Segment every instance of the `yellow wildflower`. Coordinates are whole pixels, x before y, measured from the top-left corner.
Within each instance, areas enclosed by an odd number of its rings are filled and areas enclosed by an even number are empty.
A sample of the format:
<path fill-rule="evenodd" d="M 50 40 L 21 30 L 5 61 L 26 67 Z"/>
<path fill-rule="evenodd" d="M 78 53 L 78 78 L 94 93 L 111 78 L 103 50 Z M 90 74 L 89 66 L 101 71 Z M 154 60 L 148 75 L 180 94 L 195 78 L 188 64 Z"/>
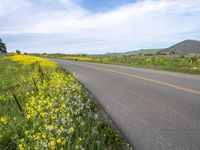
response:
<path fill-rule="evenodd" d="M 74 131 L 74 127 L 70 127 L 69 130 L 72 134 Z"/>
<path fill-rule="evenodd" d="M 19 150 L 24 150 L 24 148 L 22 144 L 19 144 L 18 148 L 19 146 Z"/>
<path fill-rule="evenodd" d="M 29 114 L 25 117 L 28 119 L 32 118 L 31 117 Z"/>
<path fill-rule="evenodd" d="M 8 121 L 8 120 L 7 116 L 3 116 L 5 117 L 1 117 L 0 121 L 1 120 L 2 123 L 3 121 L 4 125 L 6 125 Z"/>
<path fill-rule="evenodd" d="M 63 133 L 64 129 L 62 125 L 61 128 L 60 128 Z"/>
<path fill-rule="evenodd" d="M 61 107 L 65 108 L 66 106 L 66 104 L 62 104 Z"/>
<path fill-rule="evenodd" d="M 58 65 L 54 62 L 52 62 L 48 60 L 38 57 L 26 55 L 14 55 L 10 57 L 10 60 L 18 62 L 23 64 L 24 65 L 29 65 L 33 64 L 37 61 L 40 63 L 41 67 L 55 67 Z"/>
<path fill-rule="evenodd" d="M 58 143 L 60 144 L 62 142 L 61 139 L 58 139 L 57 142 Z"/>
<path fill-rule="evenodd" d="M 27 135 L 28 135 L 29 132 L 27 130 L 24 132 L 26 136 Z"/>
<path fill-rule="evenodd" d="M 20 139 L 20 142 L 23 143 L 24 142 L 24 138 Z"/>
<path fill-rule="evenodd" d="M 42 136 L 45 140 L 46 138 L 46 136 L 43 132 Z"/>
<path fill-rule="evenodd" d="M 79 137 L 78 140 L 79 142 L 83 141 L 83 138 Z"/>
<path fill-rule="evenodd" d="M 53 125 L 50 125 L 49 129 L 51 130 L 55 127 Z"/>
<path fill-rule="evenodd" d="M 50 141 L 50 145 L 54 147 L 55 146 L 55 142 L 54 141 Z"/>

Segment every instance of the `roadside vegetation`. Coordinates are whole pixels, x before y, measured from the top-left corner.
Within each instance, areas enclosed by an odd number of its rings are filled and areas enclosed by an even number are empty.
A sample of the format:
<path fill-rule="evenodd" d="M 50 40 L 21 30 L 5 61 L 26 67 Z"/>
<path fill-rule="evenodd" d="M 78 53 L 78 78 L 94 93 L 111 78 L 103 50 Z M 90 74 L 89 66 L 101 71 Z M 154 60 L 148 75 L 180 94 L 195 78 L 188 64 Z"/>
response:
<path fill-rule="evenodd" d="M 96 62 L 100 63 L 113 64 L 120 65 L 137 67 L 154 69 L 171 71 L 178 72 L 194 74 L 200 74 L 200 56 L 196 55 L 193 56 L 189 55 L 184 56 L 176 55 L 152 55 L 148 56 L 142 55 L 129 55 L 109 56 L 104 55 L 106 56 L 78 55 L 61 55 L 53 54 L 49 55 L 45 54 L 47 55 L 41 55 L 39 56 L 46 57 L 55 58 L 72 60 L 81 61 Z"/>
<path fill-rule="evenodd" d="M 118 132 L 111 128 L 111 125 L 106 121 L 98 116 L 99 109 L 97 104 L 89 98 L 86 92 L 81 86 L 73 75 L 69 73 L 67 73 L 55 63 L 42 58 L 26 55 L 17 55 L 1 54 L 0 57 L 0 114 L 0 149 L 17 149 L 21 150 L 32 149 L 82 149 L 92 150 L 117 149 L 128 148 L 125 142 Z"/>

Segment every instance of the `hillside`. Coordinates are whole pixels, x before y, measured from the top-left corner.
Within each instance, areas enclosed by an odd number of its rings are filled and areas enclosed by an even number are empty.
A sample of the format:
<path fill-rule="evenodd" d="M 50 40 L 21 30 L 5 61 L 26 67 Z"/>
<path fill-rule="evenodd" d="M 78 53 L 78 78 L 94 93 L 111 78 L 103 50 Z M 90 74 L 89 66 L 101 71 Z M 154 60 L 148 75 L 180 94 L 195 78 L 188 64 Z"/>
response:
<path fill-rule="evenodd" d="M 145 49 L 137 50 L 121 53 L 107 53 L 104 55 L 113 56 L 127 55 L 144 54 L 155 54 L 160 51 L 162 53 L 166 53 L 175 52 L 175 54 L 185 55 L 192 54 L 200 54 L 200 41 L 194 40 L 185 40 L 170 47 L 165 49 Z"/>
<path fill-rule="evenodd" d="M 130 51 L 122 54 L 126 55 L 139 54 L 154 54 L 158 52 L 159 51 L 164 50 L 162 49 L 140 49 L 142 50 Z"/>
<path fill-rule="evenodd" d="M 200 41 L 192 40 L 186 40 L 184 41 L 183 41 L 168 48 L 161 51 L 161 52 L 166 53 L 175 52 L 175 54 L 179 54 L 183 55 L 192 54 L 199 53 L 200 55 Z"/>
<path fill-rule="evenodd" d="M 162 49 L 139 49 L 141 50 L 137 50 L 121 53 L 107 53 L 104 55 L 113 56 L 128 55 L 143 54 L 155 54 L 159 51 L 164 50 Z"/>

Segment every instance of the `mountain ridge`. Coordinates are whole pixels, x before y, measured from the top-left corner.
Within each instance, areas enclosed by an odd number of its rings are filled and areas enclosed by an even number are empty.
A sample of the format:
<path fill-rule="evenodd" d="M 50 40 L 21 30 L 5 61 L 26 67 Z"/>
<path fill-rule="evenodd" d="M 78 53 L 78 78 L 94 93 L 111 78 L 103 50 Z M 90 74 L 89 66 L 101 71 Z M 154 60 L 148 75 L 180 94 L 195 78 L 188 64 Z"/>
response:
<path fill-rule="evenodd" d="M 172 52 L 176 54 L 183 55 L 194 54 L 198 53 L 196 54 L 200 54 L 200 41 L 194 40 L 192 40 L 188 39 L 171 46 L 170 47 L 160 51 L 162 53 L 172 53 Z"/>
<path fill-rule="evenodd" d="M 161 54 L 173 53 L 179 55 L 197 54 L 200 54 L 200 41 L 196 40 L 187 39 L 189 40 L 185 40 L 171 46 L 167 48 L 163 48 L 157 49 L 159 48 L 152 49 L 154 48 L 150 49 L 143 49 L 130 51 L 126 52 L 118 53 L 107 53 L 104 55 L 113 56 L 127 55 L 144 54 L 156 54 L 158 52 Z"/>

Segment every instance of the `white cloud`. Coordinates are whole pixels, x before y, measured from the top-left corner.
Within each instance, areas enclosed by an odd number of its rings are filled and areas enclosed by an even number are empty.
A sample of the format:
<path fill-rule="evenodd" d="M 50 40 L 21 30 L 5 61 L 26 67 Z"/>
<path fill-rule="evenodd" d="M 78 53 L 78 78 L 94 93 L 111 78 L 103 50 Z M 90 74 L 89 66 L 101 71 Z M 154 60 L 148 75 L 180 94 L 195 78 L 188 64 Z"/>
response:
<path fill-rule="evenodd" d="M 0 0 L 0 17 L 8 15 L 13 14 L 22 9 L 25 7 L 31 6 L 30 5 L 30 3 L 26 0 L 14 0 L 16 1 L 10 0 Z"/>
<path fill-rule="evenodd" d="M 182 40 L 185 38 L 192 38 L 193 33 L 200 31 L 200 0 L 153 0 L 139 1 L 135 3 L 125 5 L 110 11 L 94 14 L 89 11 L 81 7 L 77 1 L 75 2 L 71 0 L 58 0 L 59 3 L 64 6 L 64 9 L 48 11 L 44 9 L 37 12 L 33 11 L 34 9 L 31 5 L 30 1 L 24 0 L 17 0 L 19 5 L 10 6 L 12 0 L 8 0 L 6 1 L 0 0 L 4 4 L 0 6 L 0 15 L 8 16 L 9 24 L 0 25 L 0 33 L 58 33 L 65 34 L 66 38 L 64 39 L 73 39 L 73 44 L 67 45 L 71 49 L 92 49 L 96 50 L 105 49 L 114 51 L 115 50 L 130 50 L 136 48 L 140 48 L 147 47 L 154 44 L 156 46 L 165 44 L 158 44 L 158 42 L 162 43 L 166 42 L 167 43 Z M 23 9 L 23 11 L 18 14 L 17 11 Z M 9 15 L 14 11 L 16 15 Z"/>

